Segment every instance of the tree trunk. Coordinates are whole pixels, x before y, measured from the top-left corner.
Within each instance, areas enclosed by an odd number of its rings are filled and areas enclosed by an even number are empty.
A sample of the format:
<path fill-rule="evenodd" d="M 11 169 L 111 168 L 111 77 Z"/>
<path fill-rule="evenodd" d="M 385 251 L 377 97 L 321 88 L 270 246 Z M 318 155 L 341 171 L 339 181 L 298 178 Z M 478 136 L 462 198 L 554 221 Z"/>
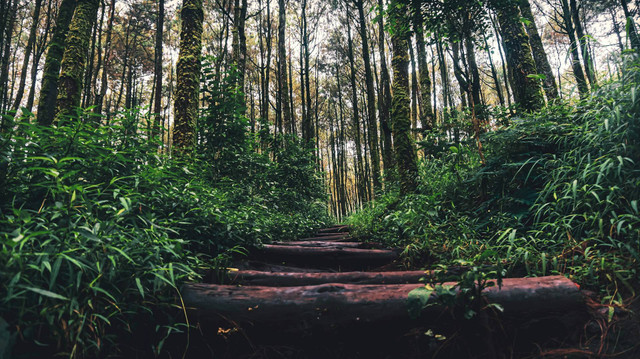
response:
<path fill-rule="evenodd" d="M 290 129 L 292 125 L 291 110 L 289 94 L 289 89 L 287 71 L 287 62 L 285 34 L 286 18 L 286 4 L 285 0 L 279 0 L 279 13 L 278 36 L 278 42 L 279 74 L 278 80 L 279 90 L 279 100 L 283 125 L 285 129 Z"/>
<path fill-rule="evenodd" d="M 541 90 L 540 80 L 536 77 L 537 71 L 529 43 L 529 38 L 520 20 L 521 16 L 517 3 L 505 2 L 501 2 L 497 9 L 498 20 L 500 27 L 505 49 L 506 59 L 512 74 L 512 88 L 514 92 L 515 100 L 521 110 L 528 112 L 539 110 L 544 106 L 544 99 Z"/>
<path fill-rule="evenodd" d="M 0 84 L 4 84 L 0 88 L 0 113 L 3 113 L 8 105 L 8 101 L 7 95 L 9 86 L 5 85 L 9 83 L 9 65 L 10 61 L 11 45 L 13 38 L 14 28 L 17 12 L 18 0 L 13 0 L 13 5 L 7 4 L 6 6 L 10 9 L 6 15 L 7 17 L 7 23 L 5 29 L 5 36 L 6 40 L 2 52 L 2 58 L 0 62 Z M 2 126 L 0 126 L 0 131 L 4 131 L 4 123 L 5 119 L 1 117 Z"/>
<path fill-rule="evenodd" d="M 243 113 L 246 109 L 245 88 L 245 83 L 246 55 L 247 51 L 245 27 L 247 14 L 247 0 L 235 0 L 234 9 L 233 50 L 233 61 L 237 67 L 238 73 L 237 84 L 240 91 L 240 103 Z"/>
<path fill-rule="evenodd" d="M 154 104 L 153 108 L 154 118 L 151 136 L 154 138 L 158 135 L 161 119 L 162 106 L 163 66 L 163 41 L 164 19 L 164 0 L 158 0 L 158 16 L 156 24 L 156 30 L 155 49 L 154 53 L 155 57 L 154 68 L 155 82 L 154 86 L 155 90 L 153 102 Z"/>
<path fill-rule="evenodd" d="M 434 126 L 433 108 L 431 105 L 431 98 L 432 94 L 431 89 L 431 82 L 429 74 L 426 52 L 426 47 L 424 33 L 423 19 L 420 7 L 421 0 L 413 0 L 413 6 L 414 16 L 413 20 L 414 32 L 416 36 L 417 56 L 421 101 L 419 101 L 420 109 L 420 121 L 423 131 L 430 131 Z"/>
<path fill-rule="evenodd" d="M 636 25 L 635 27 L 635 22 L 626 2 L 626 0 L 620 0 L 623 11 L 625 16 L 626 22 L 626 27 L 628 30 L 631 46 L 635 51 L 640 52 L 640 37 L 637 32 Z"/>
<path fill-rule="evenodd" d="M 390 120 L 391 96 L 390 77 L 387 65 L 387 61 L 385 49 L 385 41 L 384 18 L 382 14 L 384 7 L 383 0 L 378 0 L 378 4 L 380 11 L 378 22 L 379 46 L 379 50 L 381 65 L 380 83 L 381 93 L 379 96 L 379 109 L 382 139 L 382 146 L 383 162 L 385 174 L 385 180 L 389 181 L 393 178 L 392 174 L 395 166 L 394 162 L 392 136 L 392 132 Z"/>
<path fill-rule="evenodd" d="M 113 26 L 115 15 L 115 0 L 111 0 L 110 7 L 109 21 L 107 26 L 105 46 L 103 65 L 103 69 L 102 74 L 100 91 L 98 96 L 96 96 L 95 103 L 96 107 L 95 112 L 102 115 L 102 109 L 108 86 L 108 73 L 110 68 L 111 50 L 111 40 L 112 36 Z M 109 115 L 107 112 L 107 118 Z"/>
<path fill-rule="evenodd" d="M 588 80 L 592 88 L 597 85 L 597 78 L 595 73 L 595 69 L 593 61 L 590 50 L 589 41 L 583 28 L 579 13 L 579 8 L 576 0 L 570 0 L 570 7 L 574 25 L 576 32 L 577 36 L 577 40 L 580 45 L 581 50 L 585 68 Z"/>
<path fill-rule="evenodd" d="M 316 273 L 292 272 L 269 272 L 250 270 L 243 270 L 239 271 L 228 271 L 227 276 L 233 284 L 249 285 L 254 286 L 286 287 L 316 285 L 327 283 L 361 284 L 409 284 L 414 283 L 419 284 L 420 279 L 428 276 L 425 271 L 371 272 L 341 272 L 337 273 L 325 272 Z M 209 274 L 210 282 L 214 281 L 213 276 Z"/>
<path fill-rule="evenodd" d="M 195 129 L 199 111 L 199 83 L 201 67 L 201 58 L 203 23 L 203 5 L 202 0 L 184 0 L 181 12 L 181 20 L 180 53 L 178 59 L 176 71 L 176 86 L 175 115 L 173 133 L 173 143 L 180 154 L 190 154 L 194 147 L 196 138 Z"/>
<path fill-rule="evenodd" d="M 91 31 L 97 18 L 97 13 L 99 5 L 99 0 L 79 0 L 69 26 L 69 30 L 66 39 L 64 54 L 60 66 L 61 73 L 59 79 L 58 92 L 56 102 L 56 112 L 54 120 L 59 121 L 64 119 L 69 116 L 73 117 L 78 106 L 80 106 L 83 84 L 83 79 L 91 35 Z"/>
<path fill-rule="evenodd" d="M 12 108 L 18 111 L 23 97 L 28 70 L 30 58 L 34 49 L 36 40 L 36 31 L 40 25 L 39 22 L 42 0 L 35 0 L 34 9 L 32 17 L 32 22 L 26 47 L 24 50 L 23 64 L 22 65 L 20 79 L 16 97 Z M 32 65 L 37 67 L 37 64 Z"/>
<path fill-rule="evenodd" d="M 44 65 L 43 76 L 38 105 L 37 118 L 39 124 L 48 126 L 53 122 L 57 96 L 60 71 L 60 64 L 64 54 L 69 26 L 77 4 L 77 0 L 63 0 L 58 11 L 56 23 L 51 41 L 49 45 Z"/>
<path fill-rule="evenodd" d="M 362 55 L 364 63 L 366 91 L 367 97 L 367 123 L 369 131 L 368 142 L 370 150 L 372 169 L 372 175 L 374 191 L 374 195 L 382 189 L 380 178 L 380 163 L 378 129 L 376 118 L 375 101 L 375 93 L 370 60 L 370 54 L 365 15 L 364 14 L 364 0 L 356 0 L 356 4 L 358 12 L 360 27 L 360 35 L 362 43 Z"/>
<path fill-rule="evenodd" d="M 530 5 L 529 0 L 521 0 L 520 5 L 520 9 L 523 17 L 527 20 L 526 25 L 526 29 L 529 36 L 530 43 L 533 57 L 535 61 L 538 72 L 545 76 L 543 83 L 544 90 L 548 100 L 551 102 L 558 98 L 558 90 L 553 72 L 549 63 L 548 58 L 541 39 Z"/>
<path fill-rule="evenodd" d="M 401 191 L 403 195 L 415 192 L 418 184 L 417 156 L 414 141 L 411 132 L 408 69 L 409 58 L 408 53 L 409 34 L 408 29 L 408 0 L 392 0 L 390 7 L 389 17 L 394 27 L 394 31 L 391 37 L 393 49 L 392 67 L 394 76 L 391 112 L 393 131 L 394 147 Z"/>
<path fill-rule="evenodd" d="M 577 84 L 580 97 L 583 98 L 588 97 L 589 89 L 584 73 L 583 68 L 581 64 L 579 52 L 579 44 L 576 38 L 575 31 L 573 24 L 572 15 L 567 0 L 561 0 L 563 23 L 564 21 L 564 30 L 569 38 L 570 40 L 570 49 L 572 68 Z"/>

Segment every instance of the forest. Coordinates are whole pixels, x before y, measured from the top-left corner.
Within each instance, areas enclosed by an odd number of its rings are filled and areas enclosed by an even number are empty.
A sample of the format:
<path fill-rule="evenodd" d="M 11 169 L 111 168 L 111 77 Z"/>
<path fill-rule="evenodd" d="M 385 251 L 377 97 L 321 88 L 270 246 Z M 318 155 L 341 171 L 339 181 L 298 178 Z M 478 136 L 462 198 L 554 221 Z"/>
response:
<path fill-rule="evenodd" d="M 640 4 L 637 0 L 0 0 L 0 358 L 495 358 L 640 358 L 639 280 L 640 249 Z M 333 293 L 309 303 L 297 300 Z"/>

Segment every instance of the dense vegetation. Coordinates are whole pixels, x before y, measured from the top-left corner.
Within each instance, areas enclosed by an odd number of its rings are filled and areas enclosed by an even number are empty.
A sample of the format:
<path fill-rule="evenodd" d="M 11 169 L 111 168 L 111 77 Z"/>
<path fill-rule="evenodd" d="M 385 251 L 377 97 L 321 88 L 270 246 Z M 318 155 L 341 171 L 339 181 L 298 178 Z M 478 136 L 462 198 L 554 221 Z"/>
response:
<path fill-rule="evenodd" d="M 640 174 L 636 163 L 640 160 L 638 110 L 639 74 L 636 61 L 628 61 L 624 78 L 604 84 L 587 99 L 574 103 L 560 103 L 533 114 L 509 118 L 509 124 L 483 136 L 486 163 L 482 163 L 475 143 L 468 141 L 457 144 L 442 142 L 440 147 L 430 145 L 427 149 L 430 157 L 420 163 L 420 187 L 415 194 L 403 197 L 393 190 L 349 219 L 363 237 L 403 246 L 408 264 L 476 265 L 503 263 L 512 275 L 547 275 L 551 273 L 565 273 L 584 286 L 601 292 L 608 302 L 622 304 L 627 296 L 635 293 L 640 249 L 640 217 L 638 205 Z"/>

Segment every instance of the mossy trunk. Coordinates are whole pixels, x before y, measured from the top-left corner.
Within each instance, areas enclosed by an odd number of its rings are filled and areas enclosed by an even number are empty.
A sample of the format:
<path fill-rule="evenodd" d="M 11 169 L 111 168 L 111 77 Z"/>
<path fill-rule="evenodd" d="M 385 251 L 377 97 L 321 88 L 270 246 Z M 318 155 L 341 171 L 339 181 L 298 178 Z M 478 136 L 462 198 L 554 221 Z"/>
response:
<path fill-rule="evenodd" d="M 389 7 L 389 19 L 393 32 L 391 36 L 393 51 L 392 63 L 393 77 L 391 114 L 393 137 L 395 154 L 401 191 L 403 195 L 414 192 L 417 188 L 417 158 L 414 140 L 411 134 L 410 107 L 410 94 L 408 74 L 409 57 L 408 50 L 409 39 L 408 4 L 409 0 L 393 0 Z"/>
<path fill-rule="evenodd" d="M 200 84 L 202 38 L 203 26 L 203 0 L 184 0 L 181 12 L 181 22 L 180 51 L 176 68 L 176 88 L 175 111 L 173 133 L 173 143 L 179 153 L 188 154 L 193 151 L 195 144 L 195 131 L 198 114 L 199 82 Z"/>
<path fill-rule="evenodd" d="M 506 60 L 510 68 L 512 85 L 515 100 L 520 110 L 527 112 L 535 111 L 541 109 L 544 105 L 544 98 L 541 89 L 541 83 L 539 78 L 535 76 L 537 73 L 535 62 L 532 56 L 529 38 L 521 21 L 521 14 L 517 2 L 502 0 L 495 0 L 498 20 L 500 27 L 504 45 Z"/>
<path fill-rule="evenodd" d="M 421 1 L 419 0 L 413 0 L 413 5 L 414 17 L 413 21 L 414 25 L 414 31 L 416 36 L 417 56 L 420 92 L 421 101 L 419 101 L 420 115 L 420 121 L 422 129 L 426 131 L 431 130 L 434 126 L 434 120 L 433 109 L 431 103 L 431 81 L 427 62 L 426 47 L 424 33 L 424 28 L 422 14 L 420 9 Z"/>
<path fill-rule="evenodd" d="M 591 54 L 588 37 L 583 27 L 579 12 L 580 10 L 576 0 L 570 0 L 570 4 L 571 12 L 577 36 L 577 40 L 580 45 L 581 51 L 588 80 L 592 88 L 597 85 L 597 77 L 595 71 L 594 63 Z"/>
<path fill-rule="evenodd" d="M 54 116 L 54 111 L 56 102 L 61 63 L 65 49 L 65 42 L 73 14 L 77 4 L 77 0 L 63 0 L 58 11 L 56 23 L 51 41 L 49 45 L 45 61 L 37 112 L 37 120 L 39 124 L 47 126 L 53 122 Z"/>
<path fill-rule="evenodd" d="M 74 115 L 77 107 L 80 106 L 83 84 L 84 71 L 93 27 L 97 19 L 97 13 L 99 5 L 99 0 L 79 0 L 70 23 L 66 39 L 64 52 L 60 66 L 61 70 L 58 87 L 58 92 L 56 101 L 54 121 L 59 121 L 67 117 Z"/>
<path fill-rule="evenodd" d="M 526 25 L 526 29 L 529 37 L 532 54 L 536 64 L 536 67 L 539 73 L 545 76 L 543 83 L 544 90 L 548 100 L 552 101 L 558 98 L 558 90 L 553 72 L 549 63 L 547 55 L 542 43 L 542 42 L 532 11 L 529 0 L 521 0 L 520 4 L 520 8 L 523 18 L 527 20 Z"/>

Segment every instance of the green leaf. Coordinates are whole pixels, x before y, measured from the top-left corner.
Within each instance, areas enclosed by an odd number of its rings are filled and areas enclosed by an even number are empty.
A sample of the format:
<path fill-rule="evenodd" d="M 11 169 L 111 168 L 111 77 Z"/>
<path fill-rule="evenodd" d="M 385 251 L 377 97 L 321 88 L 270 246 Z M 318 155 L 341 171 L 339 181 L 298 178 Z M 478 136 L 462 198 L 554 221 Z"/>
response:
<path fill-rule="evenodd" d="M 417 319 L 424 308 L 428 307 L 428 303 L 430 296 L 435 291 L 427 286 L 423 286 L 415 289 L 409 292 L 407 302 L 407 307 L 409 315 L 412 319 Z"/>
<path fill-rule="evenodd" d="M 25 287 L 25 289 L 32 291 L 43 296 L 49 297 L 50 298 L 64 300 L 68 301 L 69 299 L 68 298 L 50 291 L 38 288 L 32 287 Z"/>
<path fill-rule="evenodd" d="M 136 277 L 135 279 L 136 285 L 143 299 L 145 298 L 144 290 L 142 285 L 140 279 Z"/>

